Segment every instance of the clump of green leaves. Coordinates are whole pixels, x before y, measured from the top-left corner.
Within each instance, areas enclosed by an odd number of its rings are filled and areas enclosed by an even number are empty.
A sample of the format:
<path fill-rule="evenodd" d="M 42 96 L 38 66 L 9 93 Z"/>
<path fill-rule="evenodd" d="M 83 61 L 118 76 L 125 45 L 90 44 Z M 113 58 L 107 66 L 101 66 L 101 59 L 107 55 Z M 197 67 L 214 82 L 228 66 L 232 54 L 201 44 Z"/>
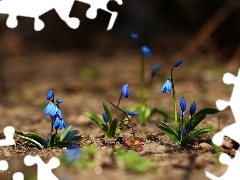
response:
<path fill-rule="evenodd" d="M 132 150 L 126 150 L 123 148 L 119 148 L 116 151 L 116 155 L 115 153 L 114 157 L 116 161 L 124 164 L 125 169 L 135 173 L 139 173 L 152 172 L 156 171 L 156 168 L 153 162 L 149 159 L 143 157 L 136 152 Z"/>
<path fill-rule="evenodd" d="M 114 103 L 108 102 L 111 104 L 116 108 L 121 111 L 124 115 L 125 116 L 121 118 L 113 117 L 110 112 L 105 102 L 103 102 L 103 106 L 104 110 L 103 117 L 102 119 L 95 114 L 90 112 L 85 112 L 88 117 L 92 120 L 97 123 L 100 128 L 101 128 L 104 135 L 104 136 L 108 138 L 120 136 L 119 135 L 124 126 L 133 130 L 132 131 L 133 136 L 135 136 L 135 131 L 137 131 L 133 128 L 138 125 L 132 122 L 130 116 L 136 115 L 138 114 L 131 114 L 132 113 L 131 111 L 130 115 L 125 112 L 120 108 L 113 104 Z"/>
<path fill-rule="evenodd" d="M 135 131 L 137 131 L 133 128 L 138 125 L 132 122 L 130 117 L 132 116 L 136 116 L 139 114 L 135 111 L 132 111 L 127 113 L 123 110 L 120 108 L 119 108 L 122 97 L 127 98 L 129 97 L 129 88 L 127 83 L 123 83 L 125 84 L 123 85 L 117 105 L 115 105 L 109 101 L 108 102 L 117 109 L 114 116 L 112 116 L 105 102 L 103 102 L 104 113 L 102 115 L 103 118 L 102 119 L 95 114 L 90 112 L 86 112 L 86 115 L 92 120 L 98 124 L 98 125 L 102 130 L 104 134 L 104 136 L 109 138 L 118 136 L 125 125 L 128 129 L 131 129 L 132 131 L 133 136 L 135 137 Z M 118 111 L 121 111 L 124 115 L 123 117 L 119 117 L 118 115 Z"/>
<path fill-rule="evenodd" d="M 181 145 L 181 146 L 185 146 L 190 143 L 193 139 L 199 135 L 205 133 L 210 132 L 212 131 L 212 127 L 201 128 L 199 129 L 195 129 L 199 124 L 199 123 L 203 121 L 207 114 L 214 114 L 219 112 L 219 110 L 214 108 L 206 108 L 204 109 L 203 109 L 198 112 L 188 120 L 185 121 L 185 119 L 183 120 L 183 124 L 176 128 L 172 126 L 168 123 L 163 121 L 160 121 L 160 125 L 157 125 L 159 129 L 160 128 L 174 143 L 177 143 Z"/>
<path fill-rule="evenodd" d="M 46 116 L 50 116 L 51 120 L 51 125 L 50 127 L 51 131 L 46 138 L 43 138 L 39 135 L 35 133 L 31 132 L 21 132 L 15 131 L 16 135 L 20 138 L 35 145 L 38 149 L 42 149 L 44 148 L 61 146 L 66 147 L 73 144 L 78 140 L 80 139 L 80 136 L 78 135 L 79 131 L 77 130 L 71 130 L 72 126 L 69 126 L 67 129 L 63 119 L 61 110 L 60 109 L 59 104 L 63 102 L 60 98 L 56 98 L 56 106 L 54 103 L 54 93 L 53 89 L 50 89 L 47 94 L 47 100 L 51 100 L 50 101 L 44 110 L 46 114 Z M 60 129 L 66 129 L 59 135 L 58 136 L 57 130 Z M 53 133 L 53 129 L 55 129 L 55 133 Z"/>
<path fill-rule="evenodd" d="M 201 110 L 197 113 L 195 114 L 196 107 L 196 103 L 194 102 L 191 104 L 189 112 L 189 117 L 188 119 L 184 117 L 184 116 L 186 112 L 186 102 L 184 97 L 180 99 L 180 107 L 181 109 L 180 114 L 180 118 L 178 118 L 178 115 L 176 101 L 176 94 L 175 90 L 173 74 L 173 70 L 181 65 L 183 61 L 184 60 L 180 59 L 176 61 L 171 70 L 171 75 L 169 79 L 163 84 L 162 88 L 162 92 L 165 93 L 170 93 L 172 89 L 173 91 L 173 100 L 174 114 L 174 118 L 175 126 L 171 126 L 168 122 L 160 121 L 160 125 L 157 125 L 172 141 L 181 145 L 181 146 L 185 146 L 190 143 L 193 139 L 199 135 L 204 133 L 211 132 L 213 128 L 209 127 L 197 129 L 196 128 L 199 124 L 201 122 L 205 119 L 206 115 L 211 114 L 215 114 L 219 112 L 219 110 L 215 108 L 205 108 Z"/>

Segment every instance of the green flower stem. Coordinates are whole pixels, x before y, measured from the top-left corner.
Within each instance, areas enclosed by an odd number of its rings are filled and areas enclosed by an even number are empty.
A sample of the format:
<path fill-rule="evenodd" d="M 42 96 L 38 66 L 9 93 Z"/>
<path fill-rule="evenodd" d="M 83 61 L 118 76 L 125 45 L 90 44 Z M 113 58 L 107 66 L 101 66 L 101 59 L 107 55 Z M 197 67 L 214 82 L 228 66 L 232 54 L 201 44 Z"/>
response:
<path fill-rule="evenodd" d="M 180 134 L 181 132 L 180 137 L 181 135 L 181 142 L 183 137 L 182 136 L 183 126 L 183 122 L 184 120 L 182 115 L 181 120 L 182 120 L 181 123 Z"/>
<path fill-rule="evenodd" d="M 176 98 L 174 86 L 173 75 L 173 66 L 171 72 L 171 78 L 170 76 L 172 84 L 173 94 L 174 108 L 174 113 L 175 127 L 177 127 L 177 122 L 178 124 L 177 119 L 177 113 Z"/>
<path fill-rule="evenodd" d="M 120 93 L 120 95 L 117 106 L 115 114 L 115 118 L 117 118 L 118 114 L 119 107 L 122 96 L 122 93 Z"/>
<path fill-rule="evenodd" d="M 220 122 L 220 114 L 218 112 L 218 128 L 217 132 L 221 130 L 220 125 L 221 125 Z"/>
<path fill-rule="evenodd" d="M 140 92 L 141 90 L 140 95 L 140 100 L 142 105 L 143 103 L 144 89 L 144 56 L 142 53 L 141 62 L 141 68 L 140 73 L 141 85 Z"/>

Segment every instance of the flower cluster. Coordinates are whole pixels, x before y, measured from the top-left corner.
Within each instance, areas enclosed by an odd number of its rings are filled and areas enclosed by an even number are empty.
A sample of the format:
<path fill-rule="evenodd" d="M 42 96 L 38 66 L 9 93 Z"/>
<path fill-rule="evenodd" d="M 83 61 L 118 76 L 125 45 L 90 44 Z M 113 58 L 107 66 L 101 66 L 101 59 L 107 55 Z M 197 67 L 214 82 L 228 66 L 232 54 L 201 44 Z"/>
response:
<path fill-rule="evenodd" d="M 52 120 L 53 124 L 52 123 L 53 128 L 57 130 L 58 129 L 66 129 L 66 125 L 62 116 L 62 113 L 60 109 L 59 104 L 63 102 L 62 99 L 58 98 L 56 100 L 56 106 L 54 103 L 54 93 L 53 89 L 50 89 L 47 94 L 47 100 L 51 100 L 50 101 L 44 110 L 47 118 L 49 115 Z"/>

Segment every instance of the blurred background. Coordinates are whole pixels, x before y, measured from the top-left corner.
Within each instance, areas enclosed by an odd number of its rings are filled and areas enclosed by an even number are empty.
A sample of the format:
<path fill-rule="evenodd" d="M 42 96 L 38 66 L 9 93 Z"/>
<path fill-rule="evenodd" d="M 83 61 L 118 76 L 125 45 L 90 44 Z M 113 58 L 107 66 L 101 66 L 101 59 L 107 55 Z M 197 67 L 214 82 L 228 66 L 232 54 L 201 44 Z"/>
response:
<path fill-rule="evenodd" d="M 62 51 L 71 50 L 99 52 L 103 55 L 109 56 L 122 49 L 129 48 L 129 34 L 133 32 L 138 33 L 143 43 L 150 46 L 153 50 L 155 54 L 158 54 L 167 59 L 173 58 L 175 54 L 181 53 L 183 57 L 190 57 L 200 55 L 211 55 L 213 59 L 230 61 L 239 46 L 240 20 L 239 2 L 236 0 L 166 0 L 157 1 L 151 0 L 146 1 L 142 0 L 123 0 L 123 5 L 119 6 L 115 1 L 108 2 L 108 8 L 113 11 L 117 11 L 118 15 L 117 19 L 112 30 L 106 31 L 108 23 L 110 19 L 110 14 L 101 10 L 98 11 L 97 19 L 91 20 L 84 15 L 90 6 L 75 0 L 70 16 L 79 18 L 81 23 L 78 29 L 74 30 L 68 27 L 58 16 L 54 9 L 39 17 L 45 22 L 45 26 L 43 30 L 39 32 L 34 31 L 33 26 L 34 21 L 30 18 L 18 17 L 19 22 L 17 28 L 11 30 L 5 26 L 7 15 L 0 15 L 0 36 L 1 54 L 5 54 L 9 55 L 43 51 Z"/>
<path fill-rule="evenodd" d="M 152 49 L 153 55 L 151 66 L 156 62 L 170 64 L 180 58 L 183 58 L 185 62 L 189 61 L 196 62 L 201 59 L 203 63 L 207 63 L 211 62 L 218 63 L 223 62 L 227 63 L 227 69 L 239 67 L 240 47 L 240 2 L 236 0 L 163 0 L 159 1 L 151 0 L 123 0 L 123 5 L 119 6 L 115 1 L 108 2 L 108 8 L 113 11 L 118 11 L 118 16 L 112 30 L 107 31 L 107 27 L 110 19 L 110 14 L 101 10 L 98 11 L 97 19 L 92 20 L 88 19 L 85 14 L 90 6 L 81 2 L 75 1 L 70 16 L 79 18 L 81 22 L 79 28 L 75 30 L 68 27 L 59 17 L 54 9 L 39 17 L 44 21 L 45 25 L 43 30 L 36 32 L 33 27 L 34 20 L 32 18 L 18 17 L 18 26 L 13 29 L 7 28 L 6 23 L 7 15 L 0 14 L 0 93 L 7 94 L 11 88 L 19 88 L 27 82 L 39 82 L 42 77 L 42 83 L 53 82 L 68 82 L 74 76 L 90 76 L 94 74 L 96 78 L 100 75 L 97 69 L 99 65 L 106 66 L 110 62 L 114 62 L 116 55 L 123 62 L 127 63 L 129 59 L 138 57 L 137 53 L 140 49 L 140 45 L 147 45 Z M 137 45 L 130 37 L 130 33 L 137 33 L 140 37 Z M 98 61 L 98 65 L 92 63 Z"/>

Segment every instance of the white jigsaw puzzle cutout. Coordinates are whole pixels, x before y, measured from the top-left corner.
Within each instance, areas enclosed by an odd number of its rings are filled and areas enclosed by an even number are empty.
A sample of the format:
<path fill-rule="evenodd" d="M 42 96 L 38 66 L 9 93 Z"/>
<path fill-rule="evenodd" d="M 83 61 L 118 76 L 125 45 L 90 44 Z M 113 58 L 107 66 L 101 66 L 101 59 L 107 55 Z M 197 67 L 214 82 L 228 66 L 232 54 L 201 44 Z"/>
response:
<path fill-rule="evenodd" d="M 18 24 L 17 16 L 27 17 L 34 18 L 34 30 L 38 31 L 42 30 L 45 26 L 43 21 L 39 17 L 49 11 L 54 9 L 62 20 L 66 22 L 66 23 L 70 28 L 74 29 L 78 28 L 80 24 L 80 19 L 73 17 L 69 17 L 72 8 L 75 0 L 4 0 L 0 0 L 0 14 L 7 14 L 9 15 L 7 19 L 6 24 L 9 28 L 16 28 Z M 111 30 L 117 17 L 118 13 L 113 11 L 110 11 L 107 7 L 107 3 L 112 0 L 76 0 L 77 1 L 87 4 L 91 6 L 86 13 L 87 18 L 92 19 L 96 19 L 98 9 L 103 10 L 111 14 L 111 17 L 108 25 L 107 30 Z M 113 0 L 120 5 L 123 4 L 122 0 Z"/>
<path fill-rule="evenodd" d="M 60 162 L 58 158 L 54 157 L 51 158 L 47 164 L 46 165 L 38 155 L 34 157 L 35 156 L 27 155 L 24 159 L 24 161 L 25 165 L 30 166 L 37 164 L 37 179 L 40 180 L 60 180 L 52 173 L 52 169 L 53 169 L 57 168 L 60 164 Z"/>
<path fill-rule="evenodd" d="M 0 146 L 4 146 L 15 145 L 15 141 L 13 137 L 14 137 L 15 130 L 12 126 L 8 126 L 4 128 L 4 131 L 5 139 L 1 139 L 0 142 Z"/>
<path fill-rule="evenodd" d="M 240 110 L 239 106 L 240 102 L 240 70 L 239 68 L 238 74 L 239 75 L 235 77 L 235 76 L 229 73 L 225 73 L 223 77 L 223 82 L 226 84 L 234 84 L 234 86 L 231 97 L 229 101 L 222 100 L 218 100 L 216 101 L 216 105 L 219 110 L 223 110 L 228 107 L 229 105 L 231 109 L 236 122 L 224 128 L 219 132 L 214 135 L 212 139 L 212 142 L 218 146 L 220 146 L 224 140 L 224 136 L 228 136 L 229 137 L 240 144 Z M 219 158 L 219 161 L 223 164 L 224 164 L 228 165 L 228 169 L 226 171 L 221 177 L 217 177 L 209 172 L 205 171 L 206 176 L 211 179 L 214 180 L 238 180 L 239 178 L 240 153 L 240 149 L 239 148 L 236 152 L 235 156 L 232 160 L 226 153 L 222 153 Z"/>

